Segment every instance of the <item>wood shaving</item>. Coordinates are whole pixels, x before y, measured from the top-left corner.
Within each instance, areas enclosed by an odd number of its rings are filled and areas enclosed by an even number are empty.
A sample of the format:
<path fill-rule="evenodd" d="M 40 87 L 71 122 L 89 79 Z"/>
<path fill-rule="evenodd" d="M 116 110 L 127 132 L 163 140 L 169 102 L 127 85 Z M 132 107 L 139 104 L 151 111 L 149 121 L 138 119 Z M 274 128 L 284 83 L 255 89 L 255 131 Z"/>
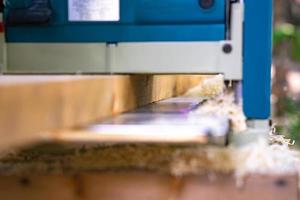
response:
<path fill-rule="evenodd" d="M 200 106 L 198 110 L 195 111 L 197 114 L 221 116 L 225 116 L 229 118 L 231 122 L 231 128 L 234 133 L 242 132 L 246 130 L 247 129 L 246 118 L 243 112 L 243 110 L 241 106 L 235 103 L 235 99 L 233 91 L 229 93 L 223 93 L 205 102 Z"/>
<path fill-rule="evenodd" d="M 170 171 L 173 175 L 177 176 L 181 176 L 189 174 L 200 174 L 210 172 L 215 172 L 228 174 L 233 172 L 235 168 L 232 158 L 231 154 L 231 150 L 227 148 L 220 148 L 209 147 L 205 148 L 199 148 L 187 149 L 183 151 L 178 150 L 174 152 L 172 161 L 170 167 Z"/>
<path fill-rule="evenodd" d="M 297 173 L 298 170 L 299 160 L 298 158 L 299 156 L 298 152 L 291 150 L 288 145 L 284 144 L 275 144 L 269 145 L 267 141 L 262 139 L 256 143 L 248 145 L 240 149 L 236 150 L 231 154 L 234 159 L 236 168 L 235 171 L 236 177 L 241 178 L 249 174 L 265 174 L 263 175 L 290 174 Z"/>
<path fill-rule="evenodd" d="M 196 113 L 206 115 L 213 115 L 224 116 L 229 118 L 231 122 L 231 128 L 234 133 L 246 131 L 247 127 L 246 122 L 246 118 L 243 112 L 242 106 L 235 102 L 235 97 L 234 92 L 225 92 L 225 88 L 224 77 L 223 75 L 216 75 L 206 79 L 202 83 L 195 87 L 189 90 L 185 95 L 191 97 L 200 97 L 205 98 L 208 100 L 202 104 L 196 112 Z"/>
<path fill-rule="evenodd" d="M 186 92 L 185 96 L 194 97 L 212 97 L 217 95 L 222 94 L 225 88 L 224 80 L 224 76 L 220 74 L 218 75 L 216 75 L 209 78 L 206 78 L 202 83 Z"/>
<path fill-rule="evenodd" d="M 296 173 L 299 165 L 298 153 L 290 149 L 288 143 L 279 144 L 277 143 L 270 145 L 264 140 L 261 140 L 257 143 L 250 144 L 240 148 L 232 147 L 220 147 L 192 145 L 178 145 L 130 144 L 117 145 L 78 146 L 67 147 L 53 144 L 51 148 L 43 145 L 12 154 L 8 155 L 0 160 L 0 175 L 21 175 L 40 174 L 68 174 L 94 171 L 135 170 L 154 171 L 160 173 L 165 173 L 177 176 L 205 174 L 209 172 L 223 174 L 235 174 L 238 181 L 241 180 L 249 174 L 279 174 Z"/>
<path fill-rule="evenodd" d="M 275 144 L 284 145 L 288 147 L 289 146 L 291 146 L 295 144 L 295 141 L 290 140 L 292 139 L 288 139 L 283 135 L 277 134 L 276 129 L 275 127 L 272 127 L 269 133 L 269 144 L 271 145 Z"/>
<path fill-rule="evenodd" d="M 184 146 L 180 145 L 129 144 L 105 146 L 85 147 L 87 146 L 77 147 L 67 147 L 53 144 L 52 148 L 40 146 L 14 154 L 9 155 L 0 160 L 0 175 L 29 175 L 33 173 L 38 174 L 70 174 L 90 171 L 117 170 L 139 170 L 154 171 L 160 173 L 165 173 L 178 176 L 192 174 L 199 174 L 208 172 L 225 173 L 232 173 L 234 169 L 230 155 L 230 153 L 227 148 L 222 148 L 193 145 Z"/>

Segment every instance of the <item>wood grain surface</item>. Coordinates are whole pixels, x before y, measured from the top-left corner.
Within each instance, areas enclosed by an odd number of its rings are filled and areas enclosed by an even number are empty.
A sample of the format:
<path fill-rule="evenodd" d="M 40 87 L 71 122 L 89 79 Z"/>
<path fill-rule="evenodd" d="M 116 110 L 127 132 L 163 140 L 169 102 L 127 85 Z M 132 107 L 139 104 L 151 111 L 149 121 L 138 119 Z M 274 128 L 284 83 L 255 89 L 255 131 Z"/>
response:
<path fill-rule="evenodd" d="M 111 172 L 103 173 L 93 174 L 80 174 L 72 176 L 43 176 L 21 177 L 0 177 L 0 195 L 1 199 L 17 200 L 21 199 L 24 200 L 97 200 L 130 200 L 134 199 L 145 200 L 200 200 L 204 199 L 215 200 L 286 200 L 298 200 L 298 192 L 297 175 L 268 176 L 254 175 L 249 176 L 245 181 L 243 186 L 237 188 L 235 179 L 230 175 L 216 175 L 212 177 L 204 176 L 174 177 L 160 174 L 141 172 L 121 172 L 115 173 Z"/>
<path fill-rule="evenodd" d="M 147 75 L 101 76 L 97 75 L 93 76 L 85 76 L 79 75 L 61 76 L 55 75 L 51 76 L 25 75 L 14 76 L 8 75 L 2 75 L 0 78 L 0 134 L 1 139 L 0 150 L 15 146 L 37 141 L 41 139 L 52 139 L 56 130 L 83 126 L 98 120 L 153 102 L 182 94 L 199 83 L 206 77 L 198 75 Z"/>

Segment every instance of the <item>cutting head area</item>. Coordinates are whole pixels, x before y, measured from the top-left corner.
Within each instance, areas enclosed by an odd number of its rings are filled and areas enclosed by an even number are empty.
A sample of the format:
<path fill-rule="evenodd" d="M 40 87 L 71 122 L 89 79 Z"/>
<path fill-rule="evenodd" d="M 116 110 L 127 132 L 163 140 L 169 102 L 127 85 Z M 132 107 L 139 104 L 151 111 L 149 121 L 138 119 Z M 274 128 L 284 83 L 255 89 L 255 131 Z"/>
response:
<path fill-rule="evenodd" d="M 91 125 L 85 129 L 90 139 L 92 134 L 96 140 L 91 140 L 91 142 L 99 140 L 115 143 L 168 143 L 191 144 L 189 143 L 224 145 L 227 143 L 227 137 L 230 129 L 229 120 L 226 116 L 203 115 L 194 113 L 194 111 L 199 108 L 204 99 L 184 97 L 178 97 L 154 103 L 131 112 L 126 113 L 106 120 L 98 124 Z"/>

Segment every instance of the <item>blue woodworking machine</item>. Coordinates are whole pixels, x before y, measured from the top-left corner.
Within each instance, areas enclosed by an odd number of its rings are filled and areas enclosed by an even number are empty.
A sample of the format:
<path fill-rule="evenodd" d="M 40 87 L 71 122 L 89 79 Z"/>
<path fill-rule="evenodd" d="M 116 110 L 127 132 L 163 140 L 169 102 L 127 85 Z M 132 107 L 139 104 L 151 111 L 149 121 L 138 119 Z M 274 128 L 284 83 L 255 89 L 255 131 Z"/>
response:
<path fill-rule="evenodd" d="M 223 73 L 226 79 L 242 81 L 243 87 L 243 100 L 244 112 L 249 119 L 268 119 L 270 115 L 270 92 L 272 9 L 272 0 L 5 0 L 5 10 L 4 14 L 7 46 L 7 72 L 54 73 L 105 73 L 130 74 L 149 73 L 153 74 L 184 73 Z"/>

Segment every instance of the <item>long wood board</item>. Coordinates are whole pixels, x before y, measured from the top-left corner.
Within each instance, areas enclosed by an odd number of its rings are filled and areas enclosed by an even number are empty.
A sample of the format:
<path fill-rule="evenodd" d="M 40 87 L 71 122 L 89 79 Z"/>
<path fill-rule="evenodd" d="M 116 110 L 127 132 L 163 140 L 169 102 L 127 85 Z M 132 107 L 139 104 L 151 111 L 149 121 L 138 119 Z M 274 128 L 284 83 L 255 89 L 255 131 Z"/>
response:
<path fill-rule="evenodd" d="M 56 130 L 81 126 L 94 122 L 118 113 L 124 112 L 149 103 L 181 94 L 198 84 L 205 78 L 205 76 L 195 75 L 154 75 L 94 76 L 28 76 L 22 75 L 18 76 L 2 75 L 0 78 L 0 134 L 1 139 L 0 146 L 0 150 L 8 148 L 12 146 L 33 142 L 41 139 L 52 138 Z"/>
<path fill-rule="evenodd" d="M 269 176 L 253 175 L 249 176 L 241 187 L 237 187 L 234 178 L 229 175 L 216 175 L 210 178 L 207 176 L 201 176 L 173 177 L 168 175 L 140 172 L 122 172 L 112 173 L 84 174 L 80 174 L 72 176 L 67 176 L 59 175 L 55 176 L 9 177 L 0 177 L 0 193 L 1 199 L 18 200 L 20 199 L 25 200 L 97 200 L 130 200 L 134 199 L 145 200 L 153 199 L 154 200 L 197 200 L 201 199 L 218 200 L 224 200 L 228 199 L 233 200 L 298 200 L 298 179 L 296 175 Z"/>

